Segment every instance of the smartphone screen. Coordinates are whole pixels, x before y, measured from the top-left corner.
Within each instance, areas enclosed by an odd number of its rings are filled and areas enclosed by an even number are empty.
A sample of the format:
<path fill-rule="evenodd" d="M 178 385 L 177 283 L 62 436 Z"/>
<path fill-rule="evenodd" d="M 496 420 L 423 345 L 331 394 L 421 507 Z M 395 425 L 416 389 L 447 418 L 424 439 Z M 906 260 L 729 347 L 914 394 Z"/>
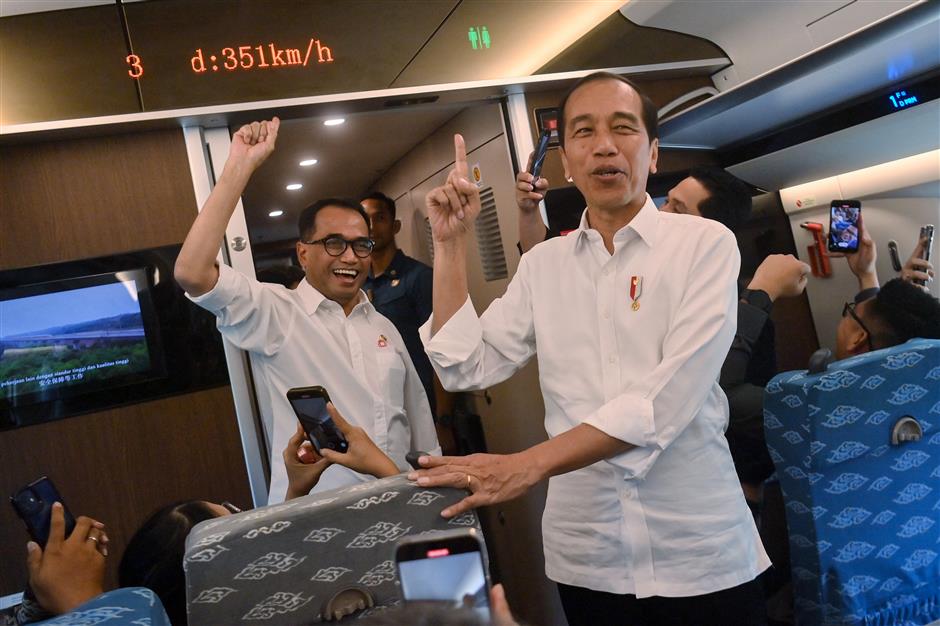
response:
<path fill-rule="evenodd" d="M 64 503 L 52 481 L 44 476 L 16 492 L 11 498 L 11 503 L 18 514 L 23 520 L 32 539 L 43 548 L 47 543 L 51 526 L 52 505 L 56 502 Z M 70 535 L 75 525 L 75 517 L 64 507 L 65 527 L 65 538 Z"/>
<path fill-rule="evenodd" d="M 860 202 L 855 200 L 832 200 L 830 208 L 830 224 L 828 246 L 829 251 L 836 252 L 857 252 L 859 245 L 859 232 L 858 225 L 861 208 Z"/>
<path fill-rule="evenodd" d="M 290 389 L 287 395 L 288 399 L 308 437 L 318 453 L 323 447 L 344 453 L 348 450 L 348 443 L 331 418 L 326 407 L 329 397 L 325 390 L 321 387 Z"/>
<path fill-rule="evenodd" d="M 402 593 L 405 601 L 430 601 L 445 602 L 455 607 L 472 609 L 486 619 L 490 618 L 489 587 L 481 545 L 472 532 L 465 531 L 459 536 L 422 540 L 405 540 L 397 549 L 396 556 Z"/>
<path fill-rule="evenodd" d="M 533 159 L 532 166 L 529 173 L 537 180 L 539 177 L 546 156 L 551 133 L 551 129 L 546 129 L 541 133 L 537 147 Z"/>

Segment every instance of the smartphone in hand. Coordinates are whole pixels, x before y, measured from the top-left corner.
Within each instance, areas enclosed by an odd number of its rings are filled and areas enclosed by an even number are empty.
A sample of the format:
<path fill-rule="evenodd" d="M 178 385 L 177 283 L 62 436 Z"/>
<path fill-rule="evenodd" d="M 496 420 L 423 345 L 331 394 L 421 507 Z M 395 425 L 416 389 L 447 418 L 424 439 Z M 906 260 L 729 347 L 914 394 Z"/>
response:
<path fill-rule="evenodd" d="M 920 240 L 926 239 L 921 257 L 926 261 L 930 261 L 931 253 L 933 244 L 935 228 L 933 224 L 926 224 L 920 230 Z M 913 282 L 919 285 L 926 285 L 926 280 L 915 279 Z"/>
<path fill-rule="evenodd" d="M 830 224 L 828 242 L 828 251 L 833 252 L 854 253 L 858 251 L 860 238 L 859 229 L 859 224 L 861 209 L 861 202 L 856 200 L 832 200 L 830 207 Z"/>
<path fill-rule="evenodd" d="M 348 441 L 330 417 L 326 404 L 331 400 L 326 390 L 321 385 L 290 389 L 287 393 L 287 398 L 315 450 L 319 454 L 322 448 L 327 448 L 342 453 L 348 452 Z"/>
<path fill-rule="evenodd" d="M 833 200 L 829 207 L 829 252 L 858 252 L 858 243 L 859 239 L 858 228 L 858 221 L 862 214 L 862 203 L 857 200 Z"/>
<path fill-rule="evenodd" d="M 490 618 L 489 594 L 490 584 L 485 549 L 477 531 L 473 528 L 408 537 L 401 540 L 396 549 L 396 565 L 403 598 L 407 601 L 445 602 L 455 607 L 469 608 L 479 613 L 481 617 Z"/>
<path fill-rule="evenodd" d="M 546 156 L 551 135 L 551 129 L 544 129 L 541 134 L 533 157 L 532 165 L 529 172 L 533 177 L 533 184 L 539 179 L 544 162 Z"/>
<path fill-rule="evenodd" d="M 44 476 L 19 490 L 9 498 L 17 514 L 25 523 L 32 540 L 44 548 L 48 540 L 51 524 L 52 505 L 56 502 L 62 503 L 65 517 L 65 538 L 70 535 L 75 526 L 75 518 L 65 506 L 61 497 L 51 480 Z"/>

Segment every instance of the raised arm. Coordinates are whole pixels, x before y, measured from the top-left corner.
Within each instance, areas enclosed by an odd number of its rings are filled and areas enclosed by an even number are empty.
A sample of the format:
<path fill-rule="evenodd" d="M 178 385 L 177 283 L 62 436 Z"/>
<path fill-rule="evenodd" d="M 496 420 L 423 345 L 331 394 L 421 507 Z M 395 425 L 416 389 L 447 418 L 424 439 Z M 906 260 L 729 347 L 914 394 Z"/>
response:
<path fill-rule="evenodd" d="M 478 188 L 468 180 L 466 149 L 463 137 L 457 133 L 454 137 L 455 153 L 455 165 L 449 174 L 445 184 L 432 190 L 426 197 L 426 204 L 432 231 L 434 250 L 433 301 L 432 336 L 462 307 L 468 296 L 466 258 L 468 234 L 480 210 L 480 198 Z"/>
<path fill-rule="evenodd" d="M 275 116 L 271 121 L 254 122 L 240 128 L 232 138 L 230 152 L 222 173 L 205 204 L 188 233 L 176 262 L 174 274 L 178 283 L 189 295 L 197 297 L 210 291 L 218 280 L 217 254 L 227 225 L 242 194 L 252 174 L 274 150 L 280 120 Z"/>

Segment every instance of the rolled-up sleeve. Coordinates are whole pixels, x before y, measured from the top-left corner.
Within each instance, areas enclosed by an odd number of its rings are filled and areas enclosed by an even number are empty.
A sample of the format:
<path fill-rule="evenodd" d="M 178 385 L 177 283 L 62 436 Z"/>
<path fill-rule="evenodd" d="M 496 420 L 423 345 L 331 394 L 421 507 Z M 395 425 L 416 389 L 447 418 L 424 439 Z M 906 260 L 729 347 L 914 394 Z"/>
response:
<path fill-rule="evenodd" d="M 268 355 L 274 354 L 282 345 L 290 326 L 292 308 L 276 307 L 278 295 L 269 287 L 240 273 L 229 266 L 222 264 L 219 268 L 219 277 L 214 287 L 208 292 L 197 297 L 186 296 L 194 303 L 216 315 L 218 328 L 221 334 L 239 348 Z"/>
<path fill-rule="evenodd" d="M 527 264 L 524 257 L 504 296 L 493 301 L 482 316 L 478 319 L 469 296 L 462 307 L 431 337 L 432 316 L 418 331 L 432 364 L 443 387 L 451 391 L 482 389 L 504 381 L 528 362 L 535 352 L 535 339 L 531 298 L 527 278 Z"/>
<path fill-rule="evenodd" d="M 735 331 L 737 298 L 736 279 L 740 264 L 740 255 L 730 231 L 716 230 L 710 236 L 699 240 L 694 262 L 687 277 L 684 293 L 674 314 L 663 343 L 662 361 L 649 374 L 637 380 L 625 391 L 585 418 L 583 422 L 636 447 L 607 460 L 625 471 L 626 478 L 642 477 L 648 472 L 661 452 L 675 440 L 699 413 L 709 394 L 714 391 L 722 364 L 728 352 Z"/>

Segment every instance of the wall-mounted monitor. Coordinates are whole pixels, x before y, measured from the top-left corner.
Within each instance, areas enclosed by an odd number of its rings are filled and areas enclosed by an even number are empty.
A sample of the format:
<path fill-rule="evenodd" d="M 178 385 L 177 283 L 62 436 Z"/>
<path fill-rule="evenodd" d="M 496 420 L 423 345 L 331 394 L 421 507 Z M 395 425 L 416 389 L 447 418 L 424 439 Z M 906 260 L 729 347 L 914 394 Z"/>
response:
<path fill-rule="evenodd" d="M 178 246 L 172 246 L 132 253 L 0 272 L 0 428 L 15 427 L 226 383 L 227 379 L 224 357 L 213 317 L 189 302 L 171 277 Z"/>

